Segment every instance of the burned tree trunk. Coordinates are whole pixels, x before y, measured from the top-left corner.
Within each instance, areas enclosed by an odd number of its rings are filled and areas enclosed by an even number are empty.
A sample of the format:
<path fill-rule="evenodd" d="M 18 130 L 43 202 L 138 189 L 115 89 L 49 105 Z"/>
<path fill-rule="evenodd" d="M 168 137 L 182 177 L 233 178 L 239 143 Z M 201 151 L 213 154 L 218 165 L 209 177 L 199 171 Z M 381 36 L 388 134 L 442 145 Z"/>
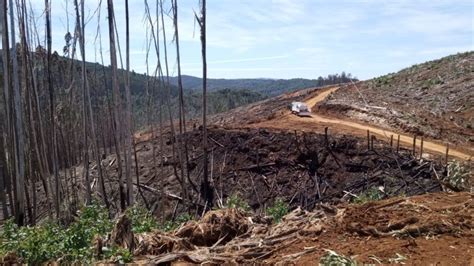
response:
<path fill-rule="evenodd" d="M 15 149 L 15 183 L 16 187 L 15 202 L 15 219 L 18 225 L 24 225 L 25 213 L 24 215 L 25 203 L 24 191 L 25 183 L 24 177 L 25 173 L 24 143 L 23 120 L 23 113 L 21 103 L 21 92 L 18 73 L 18 62 L 15 37 L 14 17 L 13 8 L 13 1 L 10 0 L 10 12 L 12 59 L 13 88 L 14 116 Z"/>
<path fill-rule="evenodd" d="M 133 137 L 132 128 L 132 107 L 130 85 L 130 55 L 129 22 L 129 9 L 128 0 L 125 0 L 125 4 L 126 34 L 126 74 L 125 83 L 126 105 L 126 111 L 125 134 L 125 176 L 127 184 L 127 190 L 128 198 L 127 196 L 128 205 L 132 205 L 134 203 L 133 188 L 131 170 L 132 158 L 131 160 L 132 144 L 132 135 Z"/>
<path fill-rule="evenodd" d="M 203 198 L 209 208 L 212 208 L 214 195 L 213 194 L 213 190 L 211 186 L 209 181 L 208 170 L 208 154 L 207 119 L 207 73 L 206 50 L 206 0 L 201 0 L 201 16 L 198 20 L 200 26 L 201 32 L 201 47 L 202 55 L 203 71 L 202 83 L 203 88 L 202 117 L 203 144 L 202 142 L 203 151 L 204 155 L 203 156 L 204 163 L 203 164 L 203 180 L 201 185 Z"/>
<path fill-rule="evenodd" d="M 118 170 L 120 201 L 122 211 L 126 209 L 126 194 L 124 190 L 122 172 L 121 157 L 120 153 L 121 149 L 121 145 L 120 144 L 122 139 L 120 133 L 122 129 L 121 125 L 120 108 L 120 95 L 118 79 L 117 66 L 116 44 L 115 41 L 115 22 L 114 13 L 113 0 L 107 0 L 108 13 L 109 35 L 110 55 L 110 59 L 112 70 L 113 106 L 113 110 L 115 125 L 115 134 L 116 150 Z"/>

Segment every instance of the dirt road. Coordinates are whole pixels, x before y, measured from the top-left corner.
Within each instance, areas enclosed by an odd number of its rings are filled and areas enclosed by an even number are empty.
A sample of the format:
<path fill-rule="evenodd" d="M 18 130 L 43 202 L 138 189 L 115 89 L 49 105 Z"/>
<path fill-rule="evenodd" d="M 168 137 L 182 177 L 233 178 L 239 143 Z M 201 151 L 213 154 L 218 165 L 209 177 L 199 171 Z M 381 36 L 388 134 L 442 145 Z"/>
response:
<path fill-rule="evenodd" d="M 403 134 L 360 123 L 322 115 L 317 113 L 313 110 L 312 117 L 304 117 L 304 118 L 293 115 L 288 112 L 283 115 L 272 120 L 252 125 L 255 127 L 263 127 L 292 129 L 296 129 L 306 131 L 320 131 L 324 129 L 324 127 L 330 127 L 330 130 L 343 133 L 361 136 L 366 136 L 366 131 L 369 130 L 372 134 L 376 135 L 380 138 L 389 140 L 392 134 L 394 137 L 394 143 L 399 135 L 400 135 L 400 145 L 407 147 L 412 147 L 413 143 L 413 136 Z M 430 140 L 425 139 L 423 145 L 424 154 L 426 153 L 445 154 L 446 150 L 446 146 Z M 310 108 L 327 98 L 332 92 L 336 91 L 339 87 L 334 87 L 323 90 L 313 97 L 305 101 Z M 472 160 L 474 155 L 469 153 L 450 148 L 449 152 L 449 156 L 464 160 Z M 417 149 L 420 150 L 420 141 L 418 140 L 416 144 Z"/>

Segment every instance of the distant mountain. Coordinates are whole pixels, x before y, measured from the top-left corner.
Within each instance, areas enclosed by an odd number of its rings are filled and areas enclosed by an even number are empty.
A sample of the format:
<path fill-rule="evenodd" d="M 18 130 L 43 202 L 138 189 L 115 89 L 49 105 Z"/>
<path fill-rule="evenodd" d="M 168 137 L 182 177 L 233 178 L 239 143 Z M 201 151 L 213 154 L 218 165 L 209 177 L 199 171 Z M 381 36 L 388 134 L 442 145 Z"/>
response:
<path fill-rule="evenodd" d="M 266 78 L 250 79 L 208 79 L 208 90 L 212 91 L 224 89 L 245 89 L 259 93 L 267 97 L 270 97 L 282 94 L 288 92 L 312 87 L 316 87 L 338 83 L 342 83 L 347 82 L 351 79 L 356 80 L 349 74 L 345 74 L 344 72 L 340 74 L 330 75 L 324 78 L 320 77 L 317 79 L 304 79 L 300 78 L 290 79 L 270 79 Z M 183 75 L 182 80 L 184 89 L 193 91 L 202 89 L 202 79 L 194 76 Z M 178 81 L 177 77 L 171 77 L 171 83 L 177 87 Z"/>

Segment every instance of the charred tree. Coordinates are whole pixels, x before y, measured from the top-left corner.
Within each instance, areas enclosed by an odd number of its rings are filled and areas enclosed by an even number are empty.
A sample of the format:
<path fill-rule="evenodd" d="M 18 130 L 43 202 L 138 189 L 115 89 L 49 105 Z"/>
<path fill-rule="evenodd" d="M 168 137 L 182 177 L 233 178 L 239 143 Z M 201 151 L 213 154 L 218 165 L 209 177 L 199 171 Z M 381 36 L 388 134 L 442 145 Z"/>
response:
<path fill-rule="evenodd" d="M 203 68 L 202 71 L 202 83 L 203 90 L 202 113 L 202 132 L 203 140 L 202 144 L 203 152 L 203 179 L 201 185 L 201 194 L 206 203 L 209 208 L 212 208 L 214 199 L 213 190 L 211 186 L 209 181 L 208 164 L 208 154 L 207 119 L 207 71 L 206 48 L 206 0 L 201 0 L 201 14 L 199 18 L 197 18 L 200 28 L 200 32 L 202 59 Z"/>

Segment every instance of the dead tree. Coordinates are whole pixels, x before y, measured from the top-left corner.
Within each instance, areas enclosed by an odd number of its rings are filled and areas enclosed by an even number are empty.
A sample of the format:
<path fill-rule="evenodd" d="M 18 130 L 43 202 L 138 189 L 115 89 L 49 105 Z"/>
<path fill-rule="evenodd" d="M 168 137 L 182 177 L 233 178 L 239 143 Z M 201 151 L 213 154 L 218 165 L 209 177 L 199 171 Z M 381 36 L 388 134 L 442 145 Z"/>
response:
<path fill-rule="evenodd" d="M 105 205 L 108 210 L 110 208 L 108 199 L 107 194 L 105 189 L 104 176 L 101 163 L 101 157 L 99 149 L 99 142 L 98 137 L 96 131 L 96 124 L 94 118 L 90 93 L 90 87 L 88 79 L 84 75 L 85 87 L 85 95 L 87 99 L 87 105 L 89 116 L 89 122 L 91 130 L 92 144 L 94 148 L 94 152 L 96 157 L 96 162 L 99 175 L 99 188 Z M 84 5 L 84 1 L 81 1 L 81 38 L 80 47 L 83 59 L 83 67 L 85 73 L 85 40 Z"/>
<path fill-rule="evenodd" d="M 5 115 L 1 140 L 3 145 L 3 152 L 0 156 L 0 177 L 1 187 L 0 196 L 2 199 L 3 215 L 5 219 L 9 217 L 8 207 L 6 201 L 6 196 L 5 191 L 9 191 L 7 164 L 8 164 L 7 159 L 10 148 L 9 142 L 6 139 L 11 139 L 10 112 L 10 86 L 9 63 L 9 47 L 8 28 L 7 5 L 7 0 L 0 0 L 0 28 L 2 39 L 2 50 L 3 84 L 4 115 Z M 4 165 L 1 165 L 3 161 Z M 9 194 L 11 197 L 11 191 Z"/>
<path fill-rule="evenodd" d="M 125 4 L 126 34 L 126 75 L 125 82 L 126 104 L 126 111 L 125 134 L 125 176 L 127 183 L 127 188 L 128 198 L 127 196 L 128 205 L 132 205 L 134 203 L 132 179 L 131 170 L 132 158 L 131 160 L 132 144 L 132 114 L 132 107 L 130 85 L 130 51 L 129 28 L 129 9 L 128 0 L 125 0 Z"/>
<path fill-rule="evenodd" d="M 52 84 L 51 69 L 52 41 L 51 32 L 51 8 L 49 0 L 45 0 L 45 12 L 46 30 L 47 52 L 46 72 L 47 78 L 47 85 L 49 94 L 51 133 L 52 157 L 53 155 L 52 161 L 55 184 L 55 193 L 54 204 L 57 217 L 59 218 L 60 214 L 60 186 L 58 162 L 57 143 L 57 137 L 55 117 L 55 100 L 54 89 Z"/>
<path fill-rule="evenodd" d="M 126 207 L 126 197 L 124 189 L 123 182 L 120 150 L 121 136 L 120 132 L 122 129 L 121 125 L 120 106 L 120 95 L 118 79 L 117 58 L 116 52 L 115 33 L 115 20 L 114 13 L 113 0 L 107 0 L 108 16 L 109 36 L 110 56 L 110 60 L 112 69 L 112 73 L 113 105 L 113 113 L 115 124 L 115 134 L 116 150 L 118 170 L 119 188 L 121 208 L 123 212 Z"/>
<path fill-rule="evenodd" d="M 79 8 L 77 0 L 74 0 L 74 3 L 76 11 L 76 30 L 79 34 L 80 51 L 82 56 L 81 67 L 81 77 L 82 99 L 83 131 L 83 150 L 84 154 L 83 157 L 84 171 L 83 171 L 85 191 L 85 202 L 88 206 L 91 202 L 91 189 L 90 184 L 89 161 L 89 150 L 88 137 L 87 116 L 88 118 L 87 112 L 88 108 L 87 108 L 86 73 L 85 59 L 84 20 L 84 1 L 81 1 L 81 14 L 79 14 Z"/>
<path fill-rule="evenodd" d="M 180 51 L 179 41 L 178 18 L 178 9 L 177 0 L 172 0 L 173 19 L 173 23 L 175 32 L 174 36 L 176 47 L 177 71 L 178 77 L 179 99 L 179 132 L 181 136 L 184 133 L 186 133 L 186 115 L 184 99 L 184 94 L 182 80 L 181 70 Z M 188 181 L 191 182 L 190 177 L 189 168 L 188 170 L 189 162 L 188 145 L 187 138 L 184 138 L 184 143 L 180 143 L 183 145 L 178 145 L 178 153 L 182 152 L 181 146 L 184 150 L 184 154 L 186 165 L 186 169 L 187 169 L 186 173 Z"/>
<path fill-rule="evenodd" d="M 175 139 L 176 133 L 173 122 L 171 114 L 171 92 L 169 76 L 169 71 L 167 47 L 166 29 L 164 21 L 163 1 L 161 0 L 160 1 L 161 20 L 163 27 L 162 26 L 163 39 L 164 55 L 166 75 L 166 81 L 165 86 L 166 94 L 165 98 L 166 98 L 169 116 L 170 123 L 171 133 L 172 138 Z M 181 73 L 179 51 L 179 42 L 177 18 L 177 3 L 172 2 L 173 18 L 175 30 L 175 39 L 177 51 L 177 60 L 178 76 L 178 80 L 181 80 Z M 187 145 L 187 138 L 184 141 L 184 151 L 186 163 L 186 175 L 187 181 L 191 186 L 195 192 L 199 192 L 196 186 L 193 182 L 190 177 L 189 164 L 189 157 Z M 183 127 L 184 132 L 186 132 L 185 117 L 184 98 L 182 94 L 182 81 L 178 81 L 181 82 L 179 104 L 179 108 L 181 108 L 183 113 L 182 117 Z M 182 152 L 183 148 L 179 144 L 178 151 L 180 165 L 183 165 Z M 175 147 L 173 141 L 173 153 L 173 157 L 175 157 Z"/>
<path fill-rule="evenodd" d="M 13 91 L 14 113 L 15 153 L 15 183 L 16 187 L 15 202 L 15 219 L 18 225 L 23 225 L 25 216 L 24 212 L 25 208 L 25 202 L 24 192 L 25 182 L 24 178 L 25 172 L 24 143 L 23 120 L 23 113 L 21 103 L 21 92 L 18 71 L 18 62 L 15 37 L 15 26 L 13 8 L 13 1 L 10 0 L 9 4 L 10 8 L 10 20 L 12 55 Z"/>
<path fill-rule="evenodd" d="M 202 95 L 203 99 L 202 106 L 202 121 L 203 141 L 202 145 L 203 149 L 203 180 L 201 185 L 203 198 L 209 208 L 212 208 L 214 195 L 213 194 L 213 190 L 210 184 L 208 174 L 208 153 L 207 120 L 207 72 L 206 49 L 206 0 L 201 0 L 201 13 L 199 18 L 195 15 L 198 22 L 201 30 L 200 31 L 202 59 L 203 67 L 202 71 L 203 75 L 202 80 L 203 91 Z"/>

